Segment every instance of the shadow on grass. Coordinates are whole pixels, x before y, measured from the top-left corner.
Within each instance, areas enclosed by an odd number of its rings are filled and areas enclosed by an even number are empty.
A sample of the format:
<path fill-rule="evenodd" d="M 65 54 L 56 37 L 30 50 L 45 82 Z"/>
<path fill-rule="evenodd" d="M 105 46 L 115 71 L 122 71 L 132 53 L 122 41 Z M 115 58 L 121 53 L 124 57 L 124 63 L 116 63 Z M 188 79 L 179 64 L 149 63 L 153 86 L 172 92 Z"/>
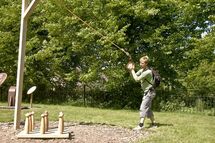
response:
<path fill-rule="evenodd" d="M 173 126 L 173 124 L 165 124 L 161 123 L 157 123 L 155 124 L 159 127 L 164 126 Z"/>
<path fill-rule="evenodd" d="M 165 126 L 173 126 L 173 124 L 167 124 L 161 123 L 157 123 L 154 125 L 150 124 L 150 126 L 145 128 L 151 128 L 156 127 L 154 128 Z"/>
<path fill-rule="evenodd" d="M 0 109 L 15 109 L 15 106 L 0 106 Z M 31 109 L 28 107 L 25 106 L 21 107 L 21 110 L 26 109 Z"/>

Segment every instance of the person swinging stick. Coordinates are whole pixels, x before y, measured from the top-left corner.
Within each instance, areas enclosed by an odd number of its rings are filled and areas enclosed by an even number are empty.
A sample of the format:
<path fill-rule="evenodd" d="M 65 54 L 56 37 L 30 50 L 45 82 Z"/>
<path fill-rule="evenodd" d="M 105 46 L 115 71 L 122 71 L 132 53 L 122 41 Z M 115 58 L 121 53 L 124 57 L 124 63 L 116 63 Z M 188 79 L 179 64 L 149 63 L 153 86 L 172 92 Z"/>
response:
<path fill-rule="evenodd" d="M 156 127 L 154 116 L 154 115 L 151 109 L 152 100 L 154 99 L 155 95 L 156 95 L 155 90 L 151 83 L 153 83 L 154 82 L 152 74 L 152 72 L 149 68 L 148 65 L 149 61 L 149 57 L 147 56 L 142 56 L 139 61 L 140 63 L 141 69 L 137 72 L 135 74 L 135 67 L 134 63 L 130 62 L 127 64 L 127 68 L 130 72 L 135 81 L 140 82 L 141 82 L 142 93 L 143 95 L 142 102 L 140 106 L 140 120 L 138 126 L 133 129 L 136 130 L 140 130 L 144 128 L 144 121 L 146 117 L 150 118 L 153 127 Z"/>

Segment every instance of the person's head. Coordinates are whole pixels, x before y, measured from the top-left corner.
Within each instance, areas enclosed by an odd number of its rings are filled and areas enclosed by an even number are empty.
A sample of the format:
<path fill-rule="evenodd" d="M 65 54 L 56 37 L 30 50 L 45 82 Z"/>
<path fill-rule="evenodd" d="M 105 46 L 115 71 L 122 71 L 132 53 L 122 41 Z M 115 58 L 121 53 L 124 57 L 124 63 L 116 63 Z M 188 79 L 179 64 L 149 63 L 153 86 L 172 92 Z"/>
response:
<path fill-rule="evenodd" d="M 140 63 L 141 68 L 144 68 L 142 69 L 146 68 L 149 62 L 149 57 L 148 56 L 144 56 L 142 57 L 141 57 L 139 61 Z"/>

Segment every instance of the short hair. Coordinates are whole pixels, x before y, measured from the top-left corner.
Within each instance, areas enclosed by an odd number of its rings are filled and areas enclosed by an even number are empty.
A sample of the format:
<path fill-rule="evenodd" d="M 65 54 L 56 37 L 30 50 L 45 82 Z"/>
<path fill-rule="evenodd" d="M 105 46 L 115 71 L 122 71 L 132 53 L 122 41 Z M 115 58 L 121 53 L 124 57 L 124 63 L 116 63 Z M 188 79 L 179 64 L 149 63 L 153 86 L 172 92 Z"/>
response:
<path fill-rule="evenodd" d="M 149 63 L 149 57 L 147 55 L 142 57 L 141 56 L 140 60 L 144 60 L 146 63 Z"/>

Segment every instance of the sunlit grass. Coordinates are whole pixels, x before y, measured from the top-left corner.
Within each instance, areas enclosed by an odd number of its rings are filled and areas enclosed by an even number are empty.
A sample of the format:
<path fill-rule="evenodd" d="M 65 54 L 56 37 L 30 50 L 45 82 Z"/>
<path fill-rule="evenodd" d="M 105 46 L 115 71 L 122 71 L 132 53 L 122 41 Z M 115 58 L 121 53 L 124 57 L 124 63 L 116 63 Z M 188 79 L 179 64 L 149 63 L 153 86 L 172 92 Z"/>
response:
<path fill-rule="evenodd" d="M 159 124 L 159 128 L 156 129 L 151 135 L 143 139 L 139 142 L 162 143 L 213 143 L 215 140 L 215 116 L 206 116 L 195 114 L 176 113 L 160 112 L 155 112 L 156 119 Z M 138 122 L 139 118 L 138 119 L 139 114 L 137 110 L 136 111 L 128 110 L 120 110 L 104 109 L 85 107 L 78 107 L 66 105 L 54 105 L 34 104 L 32 109 L 23 109 L 21 113 L 22 115 L 22 121 L 24 121 L 24 117 L 25 113 L 33 111 L 35 112 L 35 117 L 36 121 L 40 121 L 40 115 L 45 111 L 49 111 L 49 120 L 53 121 L 57 121 L 59 112 L 63 111 L 64 117 L 66 122 L 77 122 L 109 124 L 128 128 L 132 128 L 136 126 Z M 14 110 L 12 109 L 0 109 L 0 122 L 13 122 Z M 150 121 L 146 119 L 146 130 L 151 130 L 148 129 Z M 29 106 L 28 104 L 24 104 L 21 106 Z"/>

